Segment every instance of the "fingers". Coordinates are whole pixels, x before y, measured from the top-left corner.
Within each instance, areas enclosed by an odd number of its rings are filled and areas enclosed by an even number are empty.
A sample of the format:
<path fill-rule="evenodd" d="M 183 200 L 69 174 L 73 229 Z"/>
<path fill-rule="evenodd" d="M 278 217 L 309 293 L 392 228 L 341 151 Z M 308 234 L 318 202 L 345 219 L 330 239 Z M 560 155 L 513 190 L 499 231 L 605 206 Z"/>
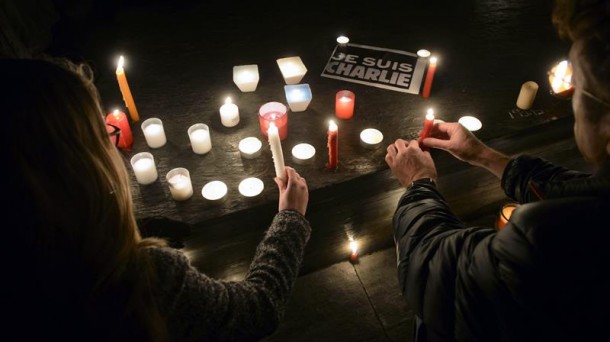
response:
<path fill-rule="evenodd" d="M 447 150 L 450 146 L 452 141 L 448 140 L 429 137 L 423 140 L 424 145 L 425 145 L 429 147 Z"/>

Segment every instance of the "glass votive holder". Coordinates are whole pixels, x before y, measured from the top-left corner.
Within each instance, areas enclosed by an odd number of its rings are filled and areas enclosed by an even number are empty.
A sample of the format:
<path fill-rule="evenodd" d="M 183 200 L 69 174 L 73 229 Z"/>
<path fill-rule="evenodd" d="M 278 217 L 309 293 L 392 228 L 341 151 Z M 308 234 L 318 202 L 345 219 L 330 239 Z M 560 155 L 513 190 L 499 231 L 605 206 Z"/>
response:
<path fill-rule="evenodd" d="M 505 204 L 504 204 L 501 209 L 496 221 L 495 227 L 498 231 L 504 228 L 505 226 L 508 222 L 514 210 L 519 207 L 519 203 L 510 202 Z"/>
<path fill-rule="evenodd" d="M 306 73 L 307 69 L 299 56 L 295 56 L 293 57 L 281 58 L 276 60 L 286 84 L 298 84 Z"/>
<path fill-rule="evenodd" d="M 344 119 L 348 119 L 352 117 L 354 112 L 355 95 L 352 91 L 346 90 L 341 90 L 336 93 L 335 110 L 335 115 L 339 118 Z"/>
<path fill-rule="evenodd" d="M 306 110 L 312 99 L 312 93 L 309 84 L 298 84 L 296 85 L 285 85 L 284 88 L 287 102 L 292 112 L 301 112 Z"/>
<path fill-rule="evenodd" d="M 179 201 L 183 201 L 189 199 L 193 194 L 193 189 L 189 171 L 185 168 L 179 167 L 171 170 L 166 174 L 166 181 L 168 182 L 171 195 L 174 200 Z"/>
<path fill-rule="evenodd" d="M 222 199 L 226 195 L 228 190 L 227 186 L 224 182 L 216 180 L 217 181 L 211 181 L 204 185 L 202 189 L 202 195 L 205 199 L 209 200 L 214 201 Z"/>
<path fill-rule="evenodd" d="M 362 130 L 360 134 L 360 139 L 361 145 L 367 148 L 376 148 L 380 146 L 383 140 L 383 133 L 378 130 L 374 128 L 367 128 Z"/>
<path fill-rule="evenodd" d="M 149 118 L 142 122 L 141 128 L 144 134 L 147 145 L 151 148 L 158 148 L 164 146 L 167 142 L 162 121 L 158 118 Z"/>
<path fill-rule="evenodd" d="M 131 158 L 130 162 L 138 183 L 142 185 L 150 184 L 156 181 L 158 177 L 158 175 L 153 155 L 148 152 L 141 152 L 136 154 Z"/>
<path fill-rule="evenodd" d="M 239 148 L 241 157 L 247 159 L 252 159 L 257 157 L 261 155 L 262 142 L 258 138 L 254 137 L 248 137 L 240 140 L 238 147 Z"/>
<path fill-rule="evenodd" d="M 241 181 L 238 187 L 240 194 L 246 197 L 254 197 L 258 195 L 263 191 L 264 187 L 264 183 L 259 179 L 254 177 L 250 177 Z"/>
<path fill-rule="evenodd" d="M 315 147 L 309 144 L 305 143 L 300 143 L 293 147 L 291 152 L 293 161 L 298 164 L 308 164 L 312 163 L 315 157 L 316 152 Z"/>
<path fill-rule="evenodd" d="M 256 90 L 259 80 L 259 76 L 258 65 L 254 64 L 248 65 L 241 65 L 233 67 L 233 80 L 234 82 L 242 92 L 252 92 Z"/>
<path fill-rule="evenodd" d="M 188 133 L 192 148 L 193 152 L 197 154 L 206 154 L 211 150 L 212 146 L 210 134 L 208 125 L 201 123 L 196 123 L 188 128 Z"/>
<path fill-rule="evenodd" d="M 288 122 L 287 107 L 283 104 L 279 102 L 269 102 L 262 105 L 259 110 L 259 121 L 262 135 L 268 140 L 267 132 L 270 124 L 273 122 L 278 129 L 280 140 L 284 140 L 287 136 Z"/>

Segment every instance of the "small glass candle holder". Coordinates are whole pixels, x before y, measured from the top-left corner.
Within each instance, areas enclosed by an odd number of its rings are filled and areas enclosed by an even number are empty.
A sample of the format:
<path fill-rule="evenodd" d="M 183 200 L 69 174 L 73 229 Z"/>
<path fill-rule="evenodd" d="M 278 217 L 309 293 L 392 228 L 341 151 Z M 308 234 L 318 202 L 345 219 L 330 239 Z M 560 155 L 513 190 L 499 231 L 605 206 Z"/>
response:
<path fill-rule="evenodd" d="M 193 190 L 189 171 L 185 168 L 179 167 L 171 170 L 166 174 L 166 181 L 168 182 L 171 195 L 174 200 L 179 201 L 183 201 L 189 199 L 193 194 Z"/>
<path fill-rule="evenodd" d="M 153 155 L 148 152 L 141 152 L 136 154 L 131 158 L 130 162 L 138 183 L 142 185 L 150 184 L 156 181 L 158 177 L 158 175 Z"/>
<path fill-rule="evenodd" d="M 242 92 L 253 92 L 256 90 L 259 80 L 259 74 L 258 65 L 254 64 L 248 65 L 241 65 L 233 67 L 233 81 Z"/>
<path fill-rule="evenodd" d="M 238 149 L 239 147 L 241 157 L 247 159 L 252 159 L 257 157 L 261 155 L 262 142 L 258 138 L 254 137 L 248 137 L 243 139 L 239 142 Z"/>
<path fill-rule="evenodd" d="M 307 69 L 299 56 L 295 56 L 293 57 L 281 58 L 276 60 L 286 84 L 298 84 L 302 79 L 306 73 Z"/>
<path fill-rule="evenodd" d="M 335 109 L 335 113 L 338 118 L 345 119 L 349 119 L 353 116 L 354 110 L 355 99 L 355 95 L 352 91 L 346 90 L 341 90 L 336 93 Z"/>
<path fill-rule="evenodd" d="M 141 127 L 144 134 L 147 145 L 151 148 L 159 148 L 165 145 L 167 141 L 162 121 L 158 118 L 149 118 L 142 122 Z"/>
<path fill-rule="evenodd" d="M 283 104 L 279 102 L 268 102 L 261 106 L 259 110 L 259 121 L 262 135 L 267 139 L 268 138 L 267 133 L 270 123 L 273 122 L 278 129 L 280 140 L 284 140 L 287 137 L 288 123 L 287 107 Z"/>
<path fill-rule="evenodd" d="M 217 181 L 211 181 L 204 185 L 202 189 L 202 195 L 205 199 L 209 200 L 214 201 L 222 199 L 226 195 L 228 190 L 227 186 L 224 182 L 216 180 Z"/>
<path fill-rule="evenodd" d="M 508 222 L 514 210 L 519 207 L 519 203 L 510 202 L 503 205 L 496 221 L 495 227 L 498 231 L 504 228 L 505 226 Z"/>
<path fill-rule="evenodd" d="M 551 88 L 550 93 L 557 98 L 569 100 L 572 96 L 574 91 L 574 87 L 572 83 L 572 76 L 573 72 L 571 64 L 566 60 L 562 60 L 554 65 L 548 73 L 548 77 L 549 83 Z"/>
<path fill-rule="evenodd" d="M 301 112 L 306 110 L 312 99 L 312 93 L 309 84 L 298 84 L 296 85 L 285 85 L 284 88 L 287 102 L 292 112 Z"/>
<path fill-rule="evenodd" d="M 211 150 L 212 146 L 210 134 L 208 125 L 201 123 L 197 123 L 189 127 L 188 132 L 189 137 L 191 144 L 193 152 L 197 154 L 206 154 Z"/>
<path fill-rule="evenodd" d="M 383 140 L 383 134 L 378 130 L 374 128 L 367 128 L 362 130 L 360 134 L 360 141 L 362 146 L 368 148 L 374 149 L 380 146 Z"/>
<path fill-rule="evenodd" d="M 246 197 L 254 197 L 258 195 L 263 191 L 264 187 L 264 183 L 259 179 L 254 177 L 250 177 L 241 181 L 238 187 L 239 193 Z"/>

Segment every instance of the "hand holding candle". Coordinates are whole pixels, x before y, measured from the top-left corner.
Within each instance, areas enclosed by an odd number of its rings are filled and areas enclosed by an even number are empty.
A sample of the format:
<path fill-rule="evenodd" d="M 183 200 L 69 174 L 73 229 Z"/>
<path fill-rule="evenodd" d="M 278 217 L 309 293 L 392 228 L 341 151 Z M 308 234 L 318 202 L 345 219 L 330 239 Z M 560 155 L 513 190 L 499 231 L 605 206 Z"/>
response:
<path fill-rule="evenodd" d="M 426 117 L 425 115 L 424 125 L 419 137 L 418 141 L 421 145 L 424 139 L 428 137 L 430 134 L 434 125 L 434 122 L 435 118 L 433 109 L 429 108 L 427 112 Z"/>
<path fill-rule="evenodd" d="M 336 169 L 338 166 L 338 127 L 332 119 L 329 123 L 327 145 L 329 153 L 329 159 L 327 164 L 327 168 L 332 169 Z"/>
<path fill-rule="evenodd" d="M 424 83 L 422 95 L 424 98 L 428 98 L 430 95 L 432 85 L 435 72 L 437 64 L 437 58 L 435 57 L 431 57 L 429 62 L 429 66 L 426 75 Z"/>
<path fill-rule="evenodd" d="M 128 110 L 133 121 L 139 121 L 139 115 L 129 86 L 127 80 L 126 75 L 123 68 L 124 62 L 123 56 L 120 56 L 117 67 L 116 71 L 116 75 L 119 86 L 126 106 Z"/>
<path fill-rule="evenodd" d="M 274 165 L 276 176 L 277 178 L 284 179 L 284 171 L 285 167 L 281 143 L 278 130 L 273 122 L 269 124 L 268 132 L 267 132 L 269 144 L 271 149 Z"/>

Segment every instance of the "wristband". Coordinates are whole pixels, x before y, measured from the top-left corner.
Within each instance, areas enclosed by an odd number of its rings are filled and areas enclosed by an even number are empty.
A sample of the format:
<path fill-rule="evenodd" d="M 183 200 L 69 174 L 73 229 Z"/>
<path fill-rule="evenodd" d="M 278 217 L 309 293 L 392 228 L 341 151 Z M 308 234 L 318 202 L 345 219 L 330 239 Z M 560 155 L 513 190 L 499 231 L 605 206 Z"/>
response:
<path fill-rule="evenodd" d="M 406 188 L 408 192 L 409 189 L 410 191 L 412 187 L 416 185 L 425 185 L 423 184 L 431 185 L 435 187 L 436 187 L 436 183 L 434 179 L 428 177 L 426 178 L 422 178 L 414 181 Z"/>

